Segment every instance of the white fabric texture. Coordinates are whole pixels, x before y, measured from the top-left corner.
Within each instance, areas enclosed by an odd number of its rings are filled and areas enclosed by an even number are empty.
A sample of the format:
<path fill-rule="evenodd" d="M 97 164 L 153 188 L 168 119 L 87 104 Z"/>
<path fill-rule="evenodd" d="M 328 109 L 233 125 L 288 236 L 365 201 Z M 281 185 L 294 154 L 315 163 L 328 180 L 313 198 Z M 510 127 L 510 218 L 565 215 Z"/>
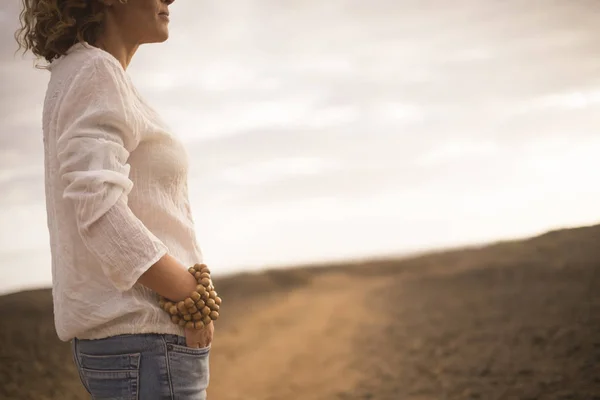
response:
<path fill-rule="evenodd" d="M 82 339 L 96 339 L 122 334 L 150 333 L 183 334 L 183 329 L 171 322 L 168 314 L 158 307 L 156 293 L 135 281 L 167 252 L 188 267 L 203 260 L 196 238 L 187 187 L 188 155 L 183 145 L 137 91 L 127 73 L 111 54 L 86 43 L 79 43 L 50 65 L 51 74 L 44 103 L 43 124 L 47 218 L 52 259 L 53 294 L 55 326 L 60 340 L 67 341 L 75 337 Z"/>

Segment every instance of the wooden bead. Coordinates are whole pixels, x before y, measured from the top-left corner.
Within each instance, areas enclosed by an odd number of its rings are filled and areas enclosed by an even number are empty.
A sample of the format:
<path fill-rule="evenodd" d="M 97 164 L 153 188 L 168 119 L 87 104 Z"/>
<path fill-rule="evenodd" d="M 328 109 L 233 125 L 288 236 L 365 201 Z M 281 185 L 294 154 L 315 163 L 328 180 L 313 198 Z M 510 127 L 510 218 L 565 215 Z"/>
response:
<path fill-rule="evenodd" d="M 195 321 L 194 323 L 195 329 L 199 330 L 204 328 L 204 323 L 201 321 Z"/>
<path fill-rule="evenodd" d="M 175 303 L 168 301 L 166 302 L 165 303 L 163 309 L 168 312 L 169 312 L 170 308 L 175 305 L 173 304 Z"/>
<path fill-rule="evenodd" d="M 207 287 L 209 286 L 211 282 L 209 278 L 202 278 L 200 282 L 203 286 Z"/>
<path fill-rule="evenodd" d="M 222 301 L 222 299 L 221 298 L 217 296 L 215 299 L 215 303 L 220 306 Z"/>
<path fill-rule="evenodd" d="M 198 271 L 197 270 L 194 274 L 194 276 L 196 280 L 200 280 L 202 277 L 202 273 Z"/>
<path fill-rule="evenodd" d="M 178 324 L 180 322 L 181 318 L 177 315 L 173 315 L 171 316 L 171 320 L 174 324 Z"/>
<path fill-rule="evenodd" d="M 190 329 L 194 329 L 194 327 L 195 325 L 193 321 L 190 321 L 185 324 L 185 328 Z"/>
<path fill-rule="evenodd" d="M 205 306 L 201 311 L 202 315 L 205 316 L 209 315 L 211 311 L 211 309 L 207 306 Z"/>
<path fill-rule="evenodd" d="M 162 297 L 159 301 L 159 305 L 161 309 L 164 309 L 164 307 L 166 303 L 166 302 Z"/>
<path fill-rule="evenodd" d="M 201 320 L 203 317 L 204 316 L 200 313 L 202 312 L 198 312 L 192 315 L 192 320 L 197 321 Z"/>
<path fill-rule="evenodd" d="M 199 277 L 202 279 L 207 278 L 211 279 L 209 278 L 211 277 L 209 273 L 205 272 L 201 273 L 200 273 Z"/>
<path fill-rule="evenodd" d="M 201 309 L 206 305 L 204 301 L 205 300 L 199 299 L 196 303 L 196 307 L 199 309 Z"/>
<path fill-rule="evenodd" d="M 217 292 L 214 290 L 212 290 L 211 292 L 210 290 L 209 297 L 212 299 L 216 299 L 217 295 Z"/>
<path fill-rule="evenodd" d="M 204 267 L 205 269 L 206 265 L 201 263 L 196 263 L 194 267 L 196 271 L 201 271 Z"/>
<path fill-rule="evenodd" d="M 202 321 L 204 324 L 205 325 L 209 325 L 212 321 L 210 317 L 210 316 L 206 315 L 208 316 L 203 317 Z"/>
<path fill-rule="evenodd" d="M 187 308 L 191 308 L 195 304 L 194 300 L 190 299 L 192 298 L 189 298 L 189 297 L 184 300 L 185 305 Z"/>
<path fill-rule="evenodd" d="M 215 320 L 218 319 L 219 315 L 220 314 L 216 311 L 211 311 L 211 313 L 209 315 L 211 319 L 211 320 Z"/>
<path fill-rule="evenodd" d="M 195 306 L 191 306 L 193 307 L 188 308 L 188 312 L 193 315 L 194 313 L 198 312 L 198 308 Z"/>
<path fill-rule="evenodd" d="M 195 302 L 196 302 L 201 299 L 201 295 L 197 292 L 193 292 L 190 296 L 191 299 Z"/>
<path fill-rule="evenodd" d="M 192 320 L 192 316 L 189 314 L 187 314 L 183 316 L 183 319 L 186 321 L 190 321 Z"/>
<path fill-rule="evenodd" d="M 215 304 L 212 308 L 211 306 L 211 310 L 215 311 L 219 311 L 220 310 L 220 306 L 217 304 Z"/>
<path fill-rule="evenodd" d="M 206 305 L 211 308 L 216 305 L 216 303 L 214 299 L 210 298 L 206 301 Z"/>
<path fill-rule="evenodd" d="M 187 321 L 186 321 L 182 318 L 181 318 L 178 323 L 178 324 L 180 327 L 184 327 L 186 325 Z"/>
<path fill-rule="evenodd" d="M 189 314 L 189 312 L 186 306 L 184 301 L 179 301 L 177 305 L 178 311 L 182 314 Z"/>
<path fill-rule="evenodd" d="M 208 266 L 204 264 L 202 264 L 202 266 L 200 270 L 201 272 L 205 272 L 210 273 L 210 270 Z"/>
<path fill-rule="evenodd" d="M 172 306 L 169 310 L 169 313 L 172 315 L 176 315 L 178 314 L 178 310 L 176 306 Z"/>
<path fill-rule="evenodd" d="M 205 291 L 201 296 L 204 301 L 206 302 L 209 298 L 209 292 Z"/>
<path fill-rule="evenodd" d="M 204 294 L 206 292 L 206 288 L 201 284 L 199 284 L 198 286 L 197 284 L 196 290 L 200 295 Z"/>
<path fill-rule="evenodd" d="M 191 274 L 195 274 L 196 270 L 194 267 L 190 267 L 188 270 L 189 273 Z"/>

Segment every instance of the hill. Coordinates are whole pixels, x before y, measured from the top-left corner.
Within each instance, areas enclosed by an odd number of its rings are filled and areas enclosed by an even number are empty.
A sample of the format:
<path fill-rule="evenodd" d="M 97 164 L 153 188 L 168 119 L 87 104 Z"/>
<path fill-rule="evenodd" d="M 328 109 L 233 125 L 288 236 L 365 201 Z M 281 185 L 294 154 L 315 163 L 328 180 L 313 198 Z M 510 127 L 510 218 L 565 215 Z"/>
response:
<path fill-rule="evenodd" d="M 216 284 L 227 303 L 217 328 L 211 358 L 210 400 L 410 399 L 491 399 L 600 399 L 600 225 L 548 232 L 540 236 L 471 248 L 442 251 L 400 260 L 382 260 L 343 265 L 310 266 L 217 278 Z M 71 360 L 69 345 L 58 340 L 54 331 L 50 289 L 17 293 L 0 297 L 0 399 L 68 400 L 86 398 Z"/>

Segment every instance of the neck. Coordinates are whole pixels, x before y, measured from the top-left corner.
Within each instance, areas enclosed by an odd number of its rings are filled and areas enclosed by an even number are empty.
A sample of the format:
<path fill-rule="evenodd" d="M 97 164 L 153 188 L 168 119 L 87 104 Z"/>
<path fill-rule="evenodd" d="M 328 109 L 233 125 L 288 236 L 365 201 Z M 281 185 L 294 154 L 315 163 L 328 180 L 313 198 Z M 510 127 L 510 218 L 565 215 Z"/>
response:
<path fill-rule="evenodd" d="M 122 66 L 125 71 L 139 46 L 138 43 L 127 41 L 125 36 L 119 31 L 117 27 L 108 20 L 105 25 L 103 33 L 98 38 L 94 45 L 106 51 L 114 56 Z"/>

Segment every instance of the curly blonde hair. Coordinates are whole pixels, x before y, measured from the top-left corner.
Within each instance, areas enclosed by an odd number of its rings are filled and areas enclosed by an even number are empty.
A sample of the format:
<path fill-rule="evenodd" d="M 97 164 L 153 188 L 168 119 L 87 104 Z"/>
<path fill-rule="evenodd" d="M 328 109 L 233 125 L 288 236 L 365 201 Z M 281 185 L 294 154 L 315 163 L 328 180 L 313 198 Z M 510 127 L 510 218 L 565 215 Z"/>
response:
<path fill-rule="evenodd" d="M 14 35 L 20 49 L 24 49 L 24 53 L 31 51 L 36 57 L 45 59 L 49 63 L 65 54 L 70 47 L 78 42 L 85 41 L 93 45 L 102 31 L 105 6 L 99 0 L 22 0 L 22 10 L 20 14 L 20 27 Z M 127 0 L 118 0 L 125 4 Z"/>

